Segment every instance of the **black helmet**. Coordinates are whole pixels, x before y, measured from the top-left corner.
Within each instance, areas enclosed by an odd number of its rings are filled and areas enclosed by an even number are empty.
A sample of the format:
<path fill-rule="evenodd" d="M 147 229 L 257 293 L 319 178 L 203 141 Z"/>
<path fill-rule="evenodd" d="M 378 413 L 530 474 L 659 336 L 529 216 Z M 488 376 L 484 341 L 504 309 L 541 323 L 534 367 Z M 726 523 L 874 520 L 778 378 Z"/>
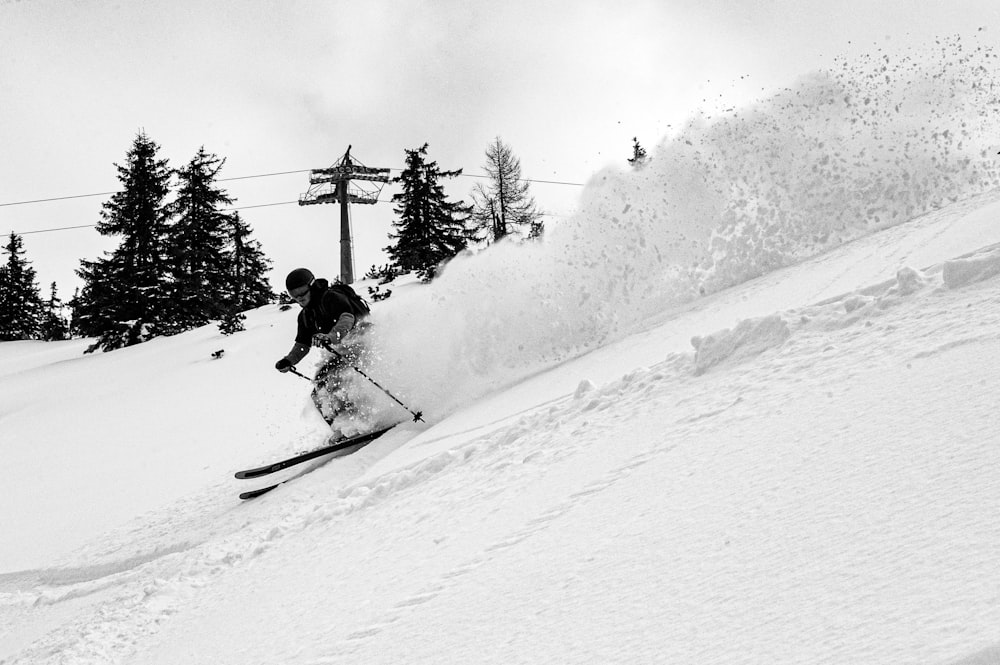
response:
<path fill-rule="evenodd" d="M 305 268 L 299 268 L 290 272 L 287 276 L 285 282 L 286 290 L 290 292 L 295 289 L 305 286 L 311 285 L 314 280 L 314 276 L 312 272 Z"/>

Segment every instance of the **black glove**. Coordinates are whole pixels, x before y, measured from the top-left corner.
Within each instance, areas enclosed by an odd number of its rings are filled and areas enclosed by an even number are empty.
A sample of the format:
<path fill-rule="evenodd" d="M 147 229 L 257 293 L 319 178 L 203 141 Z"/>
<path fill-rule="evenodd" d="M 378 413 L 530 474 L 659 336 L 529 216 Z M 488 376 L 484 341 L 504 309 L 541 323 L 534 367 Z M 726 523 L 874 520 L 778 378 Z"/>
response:
<path fill-rule="evenodd" d="M 283 357 L 275 364 L 275 368 L 280 372 L 284 373 L 290 371 L 295 366 L 286 358 L 288 357 Z"/>
<path fill-rule="evenodd" d="M 312 336 L 312 343 L 313 347 L 322 348 L 328 348 L 337 343 L 337 339 L 334 335 L 330 335 L 321 333 L 318 333 Z"/>

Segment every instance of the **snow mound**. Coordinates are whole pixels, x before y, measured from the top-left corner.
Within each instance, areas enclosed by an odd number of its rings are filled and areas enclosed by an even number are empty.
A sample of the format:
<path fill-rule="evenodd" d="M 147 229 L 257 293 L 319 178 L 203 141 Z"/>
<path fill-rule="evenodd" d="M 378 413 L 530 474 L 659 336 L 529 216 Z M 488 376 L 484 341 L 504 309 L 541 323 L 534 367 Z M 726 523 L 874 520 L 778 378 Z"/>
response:
<path fill-rule="evenodd" d="M 711 368 L 726 362 L 734 362 L 757 355 L 769 349 L 780 347 L 791 335 L 790 328 L 778 313 L 766 317 L 744 320 L 733 328 L 716 332 L 704 337 L 694 337 L 691 344 L 696 348 L 695 363 L 695 374 L 699 376 Z"/>
<path fill-rule="evenodd" d="M 580 399 L 596 389 L 596 387 L 594 383 L 588 379 L 584 379 L 579 384 L 574 394 L 574 399 Z"/>
<path fill-rule="evenodd" d="M 1000 274 L 1000 248 L 995 248 L 985 254 L 967 257 L 945 262 L 942 268 L 943 283 L 949 288 L 954 289 L 973 283 L 985 280 Z"/>
<path fill-rule="evenodd" d="M 927 284 L 927 280 L 921 272 L 915 269 L 908 267 L 903 267 L 897 272 L 896 285 L 889 290 L 889 295 L 897 295 L 904 296 L 914 294 Z"/>
<path fill-rule="evenodd" d="M 781 346 L 793 335 L 793 329 L 835 330 L 845 328 L 895 305 L 929 287 L 934 281 L 921 271 L 905 265 L 897 271 L 895 278 L 860 291 L 833 298 L 803 309 L 740 321 L 735 327 L 718 331 L 706 336 L 694 336 L 690 342 L 695 349 L 694 374 L 699 376 L 712 368 L 727 363 L 735 363 Z M 1000 255 L 997 256 L 994 274 L 1000 273 Z M 969 270 L 976 275 L 985 274 L 984 270 Z M 785 317 L 795 322 L 791 326 Z"/>

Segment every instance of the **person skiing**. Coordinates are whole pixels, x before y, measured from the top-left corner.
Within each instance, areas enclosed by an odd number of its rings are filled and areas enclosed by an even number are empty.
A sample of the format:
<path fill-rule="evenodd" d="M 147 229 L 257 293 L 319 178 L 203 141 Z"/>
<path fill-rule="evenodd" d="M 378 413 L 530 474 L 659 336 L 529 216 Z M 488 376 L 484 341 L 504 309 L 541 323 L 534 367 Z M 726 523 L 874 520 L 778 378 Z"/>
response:
<path fill-rule="evenodd" d="M 288 274 L 285 281 L 286 291 L 301 307 L 297 320 L 297 330 L 293 348 L 274 365 L 282 373 L 291 371 L 309 352 L 312 345 L 324 348 L 339 347 L 316 371 L 312 396 L 313 401 L 326 421 L 331 424 L 338 413 L 354 407 L 342 389 L 342 371 L 355 364 L 362 351 L 360 335 L 367 322 L 362 321 L 368 314 L 368 306 L 349 286 L 340 284 L 330 285 L 327 279 L 317 279 L 307 268 L 298 268 Z"/>

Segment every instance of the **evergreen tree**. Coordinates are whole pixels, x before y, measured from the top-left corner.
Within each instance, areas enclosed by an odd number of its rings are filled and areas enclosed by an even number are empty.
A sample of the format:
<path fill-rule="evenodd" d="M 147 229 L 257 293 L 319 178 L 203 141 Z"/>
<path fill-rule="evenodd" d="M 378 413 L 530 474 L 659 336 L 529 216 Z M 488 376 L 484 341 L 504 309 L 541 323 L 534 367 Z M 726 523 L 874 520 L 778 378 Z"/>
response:
<path fill-rule="evenodd" d="M 221 208 L 232 204 L 233 199 L 215 185 L 215 179 L 224 162 L 214 155 L 207 154 L 203 146 L 186 166 L 177 172 L 180 184 L 175 201 L 167 207 L 175 220 L 170 233 L 171 308 L 167 332 L 182 332 L 222 318 L 231 304 L 231 256 L 227 250 L 233 225 L 232 214 L 223 212 Z"/>
<path fill-rule="evenodd" d="M 245 330 L 244 322 L 246 318 L 244 312 L 234 309 L 230 309 L 224 313 L 218 325 L 218 329 L 225 335 L 229 335 Z"/>
<path fill-rule="evenodd" d="M 48 341 L 64 340 L 69 338 L 69 327 L 63 313 L 63 302 L 58 298 L 56 283 L 52 281 L 50 289 L 50 297 L 44 308 L 41 330 L 42 338 Z"/>
<path fill-rule="evenodd" d="M 640 144 L 637 139 L 637 137 L 633 137 L 633 153 L 632 157 L 628 159 L 628 162 L 633 168 L 638 169 L 642 168 L 647 162 L 647 154 L 644 148 Z"/>
<path fill-rule="evenodd" d="M 171 176 L 166 160 L 156 158 L 159 146 L 140 131 L 126 156 L 126 164 L 116 166 L 122 187 L 103 207 L 97 229 L 102 235 L 122 237 L 118 249 L 94 261 L 83 261 L 77 273 L 84 281 L 84 287 L 71 304 L 75 329 L 84 335 L 99 338 L 87 351 L 110 350 L 138 343 L 162 332 L 167 327 L 170 292 L 166 269 L 168 256 L 169 211 L 165 203 Z"/>
<path fill-rule="evenodd" d="M 441 171 L 436 162 L 426 160 L 428 143 L 420 148 L 406 151 L 406 167 L 395 182 L 402 184 L 402 191 L 392 197 L 398 219 L 393 225 L 397 232 L 389 237 L 397 242 L 385 248 L 396 266 L 405 271 L 415 270 L 424 281 L 432 279 L 439 265 L 457 254 L 467 246 L 469 235 L 466 225 L 472 208 L 461 201 L 447 201 L 440 179 L 459 176 L 463 170 Z"/>
<path fill-rule="evenodd" d="M 265 254 L 259 241 L 251 238 L 252 228 L 242 220 L 237 212 L 230 217 L 231 228 L 230 233 L 230 270 L 229 305 L 239 311 L 260 307 L 274 301 L 276 297 L 266 276 L 272 264 Z"/>
<path fill-rule="evenodd" d="M 542 234 L 541 213 L 529 191 L 529 183 L 523 180 L 520 159 L 514 155 L 511 148 L 498 137 L 486 150 L 487 161 L 484 167 L 490 179 L 488 188 L 478 183 L 473 190 L 474 211 L 473 218 L 480 236 L 488 242 L 498 241 L 520 229 L 522 233 L 536 237 Z"/>
<path fill-rule="evenodd" d="M 107 277 L 109 270 L 108 258 L 93 261 L 81 260 L 81 267 L 74 272 L 83 280 L 83 287 L 77 289 L 69 304 L 71 312 L 70 333 L 83 337 L 100 337 L 114 325 L 110 312 L 102 309 L 102 303 L 108 303 L 115 299 L 111 282 Z"/>
<path fill-rule="evenodd" d="M 42 328 L 43 307 L 36 279 L 36 273 L 25 256 L 22 238 L 12 232 L 3 250 L 7 255 L 6 263 L 0 267 L 0 341 L 36 339 L 41 338 Z"/>
<path fill-rule="evenodd" d="M 259 242 L 251 238 L 252 229 L 241 218 L 237 212 L 230 217 L 231 231 L 229 258 L 229 284 L 223 317 L 219 324 L 220 331 L 228 335 L 245 329 L 243 325 L 245 310 L 259 307 L 274 301 L 276 298 L 265 275 L 270 269 L 271 261 L 266 258 Z"/>

